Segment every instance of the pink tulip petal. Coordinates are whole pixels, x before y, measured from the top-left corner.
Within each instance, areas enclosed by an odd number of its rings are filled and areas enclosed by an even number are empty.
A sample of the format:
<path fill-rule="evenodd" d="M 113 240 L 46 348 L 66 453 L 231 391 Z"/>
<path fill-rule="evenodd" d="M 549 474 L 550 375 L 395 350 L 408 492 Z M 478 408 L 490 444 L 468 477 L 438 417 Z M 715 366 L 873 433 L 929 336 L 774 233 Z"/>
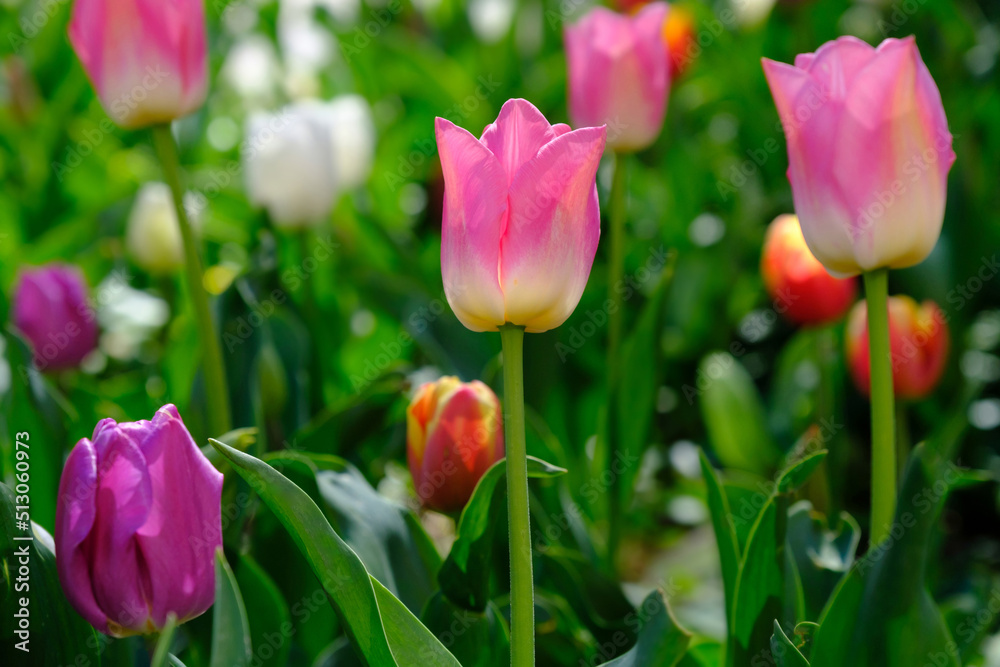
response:
<path fill-rule="evenodd" d="M 144 457 L 135 440 L 123 430 L 103 421 L 94 435 L 93 444 L 97 459 L 98 481 L 95 521 L 83 547 L 88 553 L 95 600 L 107 616 L 108 624 L 114 632 L 118 626 L 128 630 L 153 630 L 148 621 L 148 609 L 143 588 L 148 587 L 149 574 L 144 557 L 135 540 L 136 531 L 144 524 L 152 505 L 152 488 Z"/>
<path fill-rule="evenodd" d="M 844 99 L 852 82 L 859 72 L 872 62 L 876 54 L 876 50 L 865 42 L 852 36 L 846 36 L 825 44 L 815 53 L 797 57 L 795 63 L 796 68 L 806 69 L 827 93 L 829 97 L 838 100 Z"/>
<path fill-rule="evenodd" d="M 183 621 L 198 615 L 211 606 L 214 599 L 214 552 L 221 544 L 221 495 L 223 476 L 208 461 L 191 438 L 174 405 L 166 405 L 158 411 L 151 422 L 144 425 L 144 439 L 140 445 L 147 463 L 152 487 L 152 502 L 147 519 L 136 534 L 136 540 L 143 555 L 149 575 L 148 599 L 154 624 L 161 628 L 171 610 Z"/>
<path fill-rule="evenodd" d="M 560 136 L 544 147 L 535 159 L 522 168 L 510 191 L 511 208 L 509 221 L 501 243 L 501 265 L 500 276 L 506 307 L 506 319 L 525 326 L 528 332 L 546 331 L 561 324 L 574 310 L 587 282 L 600 235 L 600 226 L 595 177 L 606 139 L 605 128 L 585 128 Z"/>
<path fill-rule="evenodd" d="M 496 156 L 507 174 L 508 184 L 512 182 L 522 165 L 535 157 L 539 150 L 557 135 L 540 111 L 529 102 L 522 99 L 511 99 L 504 104 L 496 121 L 485 128 L 480 141 L 487 148 Z"/>
<path fill-rule="evenodd" d="M 95 599 L 90 577 L 90 571 L 86 550 L 82 547 L 94 523 L 96 513 L 97 465 L 96 455 L 91 441 L 85 438 L 79 441 L 68 456 L 60 482 L 55 526 L 56 564 L 62 588 L 71 604 L 89 623 L 102 632 L 108 633 L 107 618 Z"/>
<path fill-rule="evenodd" d="M 494 331 L 505 322 L 503 300 L 498 274 L 501 235 L 505 226 L 508 213 L 506 172 L 498 159 L 469 132 L 442 118 L 436 118 L 436 134 L 445 185 L 445 196 L 442 229 L 442 275 L 447 299 L 456 315 L 467 328 L 476 331 Z"/>

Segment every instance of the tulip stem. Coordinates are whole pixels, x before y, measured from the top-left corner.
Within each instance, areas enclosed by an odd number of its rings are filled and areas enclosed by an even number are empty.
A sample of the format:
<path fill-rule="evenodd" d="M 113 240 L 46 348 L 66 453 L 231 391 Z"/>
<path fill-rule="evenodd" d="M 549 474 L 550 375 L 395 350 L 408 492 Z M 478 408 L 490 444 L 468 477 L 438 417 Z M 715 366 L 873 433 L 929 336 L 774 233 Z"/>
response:
<path fill-rule="evenodd" d="M 207 294 L 203 284 L 203 270 L 197 242 L 189 222 L 183 203 L 183 189 L 181 183 L 181 170 L 177 149 L 168 123 L 152 127 L 154 145 L 162 165 L 164 177 L 171 191 L 182 237 L 188 286 L 202 345 L 203 365 L 208 413 L 207 422 L 211 436 L 217 437 L 231 430 L 231 421 L 227 383 L 220 343 L 212 317 Z"/>
<path fill-rule="evenodd" d="M 896 475 L 895 413 L 888 315 L 888 269 L 883 268 L 864 273 L 868 321 L 871 375 L 872 463 L 870 544 L 878 545 L 889 533 L 893 519 L 896 494 Z"/>
<path fill-rule="evenodd" d="M 602 471 L 616 459 L 617 445 L 616 389 L 618 378 L 617 369 L 622 365 L 619 356 L 623 323 L 623 295 L 619 288 L 624 274 L 624 246 L 626 207 L 626 155 L 615 152 L 614 157 L 612 182 L 610 194 L 609 227 L 610 235 L 608 288 L 608 299 L 609 331 L 606 366 L 607 380 L 607 404 L 606 435 L 608 445 L 605 449 L 608 460 L 600 462 Z M 614 570 L 615 555 L 620 537 L 621 492 L 618 477 L 614 476 L 608 493 L 609 527 L 608 533 L 607 556 L 609 567 Z"/>
<path fill-rule="evenodd" d="M 505 450 L 506 454 L 511 581 L 510 590 L 511 618 L 511 666 L 516 667 L 531 667 L 534 663 L 534 618 L 533 585 L 525 428 L 523 367 L 523 347 L 524 327 L 507 324 L 500 328 L 503 353 Z"/>
<path fill-rule="evenodd" d="M 166 622 L 157 639 L 155 649 L 150 663 L 150 667 L 165 667 L 167 664 L 170 647 L 177 624 L 177 616 L 172 612 L 168 614 Z"/>

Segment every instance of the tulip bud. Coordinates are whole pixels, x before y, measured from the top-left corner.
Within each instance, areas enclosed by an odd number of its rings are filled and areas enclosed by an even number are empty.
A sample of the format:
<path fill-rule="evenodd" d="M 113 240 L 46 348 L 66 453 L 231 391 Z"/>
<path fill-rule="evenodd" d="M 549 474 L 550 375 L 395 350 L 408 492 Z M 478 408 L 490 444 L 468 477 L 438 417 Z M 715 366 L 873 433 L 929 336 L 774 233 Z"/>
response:
<path fill-rule="evenodd" d="M 768 228 L 764 243 L 761 261 L 761 270 L 766 288 L 778 311 L 791 321 L 801 325 L 823 325 L 840 319 L 847 311 L 856 296 L 856 279 L 841 279 L 831 276 L 809 251 L 796 216 L 786 214 L 776 218 Z"/>
<path fill-rule="evenodd" d="M 128 219 L 125 239 L 128 252 L 137 265 L 150 273 L 157 274 L 171 272 L 184 265 L 183 242 L 170 189 L 164 182 L 148 182 L 142 186 L 137 195 Z M 199 220 L 197 215 L 188 214 L 193 227 L 198 227 Z M 193 207 L 188 206 L 189 211 L 193 211 Z"/>
<path fill-rule="evenodd" d="M 505 103 L 496 122 L 488 126 L 480 139 L 443 118 L 436 118 L 436 134 L 445 185 L 441 261 L 446 298 L 460 321 L 472 331 L 495 331 L 506 323 L 524 326 L 528 332 L 543 332 L 561 325 L 576 307 L 588 279 L 600 235 L 600 219 L 595 176 L 605 144 L 605 127 L 572 130 L 564 124 L 550 125 L 541 113 L 526 100 L 514 99 Z"/>
<path fill-rule="evenodd" d="M 154 632 L 162 628 L 171 612 L 182 622 L 204 613 L 214 602 L 214 552 L 221 544 L 221 493 L 223 476 L 215 470 L 194 442 L 173 405 L 165 405 L 152 420 L 118 424 L 109 418 L 98 422 L 91 440 L 81 439 L 68 456 L 60 483 L 55 528 L 57 571 L 66 597 L 77 611 L 99 631 L 117 637 Z"/>
<path fill-rule="evenodd" d="M 889 329 L 893 384 L 896 396 L 905 399 L 921 399 L 930 394 L 941 378 L 947 361 L 950 337 L 945 315 L 935 303 L 929 300 L 919 305 L 909 296 L 889 297 Z M 870 360 L 866 302 L 862 301 L 856 304 L 849 317 L 846 336 L 847 361 L 853 380 L 860 391 L 867 396 L 870 392 Z"/>
<path fill-rule="evenodd" d="M 441 511 L 457 511 L 465 505 L 479 480 L 492 464 L 504 457 L 502 414 L 498 398 L 488 386 L 478 381 L 463 384 L 457 377 L 443 377 L 420 387 L 407 410 L 407 458 L 416 491 L 426 506 Z"/>
<path fill-rule="evenodd" d="M 282 228 L 299 229 L 320 223 L 329 216 L 339 195 L 364 183 L 370 173 L 374 157 L 374 126 L 368 104 L 359 96 L 347 95 L 325 103 L 312 100 L 295 103 L 274 114 L 257 113 L 252 115 L 247 125 L 247 139 L 243 155 L 248 195 L 252 203 L 266 208 L 274 224 Z"/>
<path fill-rule="evenodd" d="M 156 2 L 141 0 L 75 0 L 69 27 L 69 38 L 107 113 L 120 127 L 132 129 L 171 121 L 200 108 L 207 92 L 206 31 L 203 0 L 160 0 Z"/>
<path fill-rule="evenodd" d="M 58 264 L 51 264 L 40 268 L 27 270 L 22 273 L 13 293 L 13 322 L 33 348 L 35 367 L 41 370 L 75 367 L 97 346 L 98 330 L 95 312 L 88 302 L 87 287 L 82 274 L 76 267 Z"/>
<path fill-rule="evenodd" d="M 575 25 L 566 27 L 564 32 L 568 70 L 569 114 L 576 127 L 608 126 L 607 144 L 617 151 L 636 151 L 650 146 L 660 133 L 664 120 L 670 81 L 668 52 L 664 45 L 664 25 L 668 10 L 665 2 L 653 2 L 632 16 L 621 15 L 602 7 L 591 10 Z"/>
<path fill-rule="evenodd" d="M 886 40 L 876 49 L 853 37 L 843 37 L 822 46 L 815 54 L 797 55 L 794 66 L 763 59 L 763 66 L 787 136 L 789 163 L 788 175 L 805 239 L 816 258 L 834 275 L 849 276 L 883 267 L 904 268 L 921 262 L 931 251 L 939 236 L 944 215 L 947 175 L 955 157 L 940 94 L 917 49 L 913 38 Z"/>

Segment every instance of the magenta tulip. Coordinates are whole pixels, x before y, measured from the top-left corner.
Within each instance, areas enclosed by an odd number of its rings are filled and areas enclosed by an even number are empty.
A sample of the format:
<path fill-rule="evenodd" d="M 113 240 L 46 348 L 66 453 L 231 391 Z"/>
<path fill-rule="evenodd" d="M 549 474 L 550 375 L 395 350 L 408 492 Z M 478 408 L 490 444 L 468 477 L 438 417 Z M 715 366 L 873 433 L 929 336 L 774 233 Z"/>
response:
<path fill-rule="evenodd" d="M 74 608 L 99 631 L 115 636 L 150 633 L 162 628 L 171 612 L 182 622 L 204 613 L 214 602 L 214 552 L 221 543 L 221 492 L 223 479 L 198 448 L 173 405 L 165 405 L 151 420 L 119 424 L 107 418 L 97 424 L 92 440 L 81 439 L 69 454 L 60 482 L 55 529 L 57 568 L 62 587 Z"/>
<path fill-rule="evenodd" d="M 853 37 L 843 37 L 822 46 L 815 54 L 799 54 L 793 66 L 764 59 L 763 66 L 787 136 L 790 180 L 797 214 L 810 250 L 831 274 L 849 276 L 884 267 L 904 268 L 921 262 L 932 250 L 940 234 L 945 208 L 947 175 L 955 157 L 940 94 L 917 49 L 913 38 L 885 40 L 877 49 Z"/>
<path fill-rule="evenodd" d="M 97 345 L 98 331 L 95 311 L 88 302 L 87 287 L 82 275 L 76 267 L 58 264 L 23 271 L 13 292 L 13 323 L 30 344 L 33 350 L 35 367 L 40 370 L 59 369 L 77 366 Z"/>
<path fill-rule="evenodd" d="M 206 33 L 203 0 L 75 0 L 69 27 L 70 40 L 106 111 L 117 124 L 125 128 L 137 128 L 170 121 L 194 111 L 204 102 L 207 90 Z"/>
<path fill-rule="evenodd" d="M 506 323 L 525 327 L 527 332 L 542 332 L 558 326 L 573 312 L 586 285 L 600 236 L 599 208 L 595 178 L 607 134 L 604 126 L 574 130 L 563 124 L 552 125 L 527 100 L 515 99 L 505 103 L 496 122 L 486 127 L 480 139 L 443 118 L 436 118 L 436 134 L 445 184 L 441 261 L 446 298 L 460 321 L 472 331 L 495 331 Z"/>
<path fill-rule="evenodd" d="M 648 147 L 659 135 L 663 124 L 670 82 L 669 55 L 664 43 L 664 26 L 669 6 L 663 2 L 653 2 L 632 16 L 622 15 L 602 7 L 591 10 L 577 24 L 564 28 L 568 69 L 569 111 L 572 122 L 576 127 L 608 125 L 608 145 L 617 151 L 635 151 Z"/>

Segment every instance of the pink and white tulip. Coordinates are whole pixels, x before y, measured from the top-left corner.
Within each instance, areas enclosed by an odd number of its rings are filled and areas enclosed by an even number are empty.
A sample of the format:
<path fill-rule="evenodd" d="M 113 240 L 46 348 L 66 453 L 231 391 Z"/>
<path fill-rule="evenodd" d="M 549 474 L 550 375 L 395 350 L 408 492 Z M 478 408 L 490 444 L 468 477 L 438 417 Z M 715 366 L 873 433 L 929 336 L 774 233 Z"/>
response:
<path fill-rule="evenodd" d="M 653 2 L 632 16 L 619 14 L 600 6 L 591 10 L 577 24 L 564 28 L 568 71 L 569 114 L 575 127 L 608 126 L 608 145 L 617 151 L 627 152 L 644 149 L 653 143 L 661 132 L 665 114 L 670 83 L 670 67 L 668 50 L 664 46 L 664 26 L 669 7 L 663 2 Z"/>
<path fill-rule="evenodd" d="M 940 234 L 945 208 L 947 175 L 955 157 L 940 94 L 912 39 L 886 39 L 877 49 L 851 36 L 822 45 L 814 54 L 799 54 L 794 66 L 763 59 L 763 66 L 787 136 L 789 163 L 788 175 L 803 233 L 812 253 L 833 275 L 848 276 L 884 267 L 903 268 L 922 262 L 932 250 Z"/>
<path fill-rule="evenodd" d="M 445 184 L 442 236 L 442 273 L 447 300 L 461 322 L 472 331 L 495 331 L 506 323 L 522 326 L 529 332 L 542 332 L 561 325 L 576 307 L 589 277 L 600 234 L 600 218 L 595 176 L 605 146 L 606 128 L 595 127 L 572 130 L 565 124 L 550 125 L 541 113 L 527 101 L 516 98 L 505 103 L 496 122 L 486 127 L 480 139 L 443 118 L 436 118 L 436 134 Z"/>
<path fill-rule="evenodd" d="M 71 451 L 61 476 L 55 526 L 56 564 L 62 588 L 73 607 L 98 631 L 115 636 L 151 633 L 163 628 L 171 612 L 182 622 L 202 614 L 215 602 L 214 552 L 221 544 L 221 494 L 223 478 L 198 448 L 173 405 L 165 405 L 151 420 L 117 424 L 112 418 L 98 422 L 92 440 L 84 438 Z"/>
<path fill-rule="evenodd" d="M 199 108 L 204 101 L 207 91 L 206 32 L 203 0 L 75 0 L 69 27 L 69 38 L 107 113 L 121 127 L 131 129 L 172 121 Z"/>

